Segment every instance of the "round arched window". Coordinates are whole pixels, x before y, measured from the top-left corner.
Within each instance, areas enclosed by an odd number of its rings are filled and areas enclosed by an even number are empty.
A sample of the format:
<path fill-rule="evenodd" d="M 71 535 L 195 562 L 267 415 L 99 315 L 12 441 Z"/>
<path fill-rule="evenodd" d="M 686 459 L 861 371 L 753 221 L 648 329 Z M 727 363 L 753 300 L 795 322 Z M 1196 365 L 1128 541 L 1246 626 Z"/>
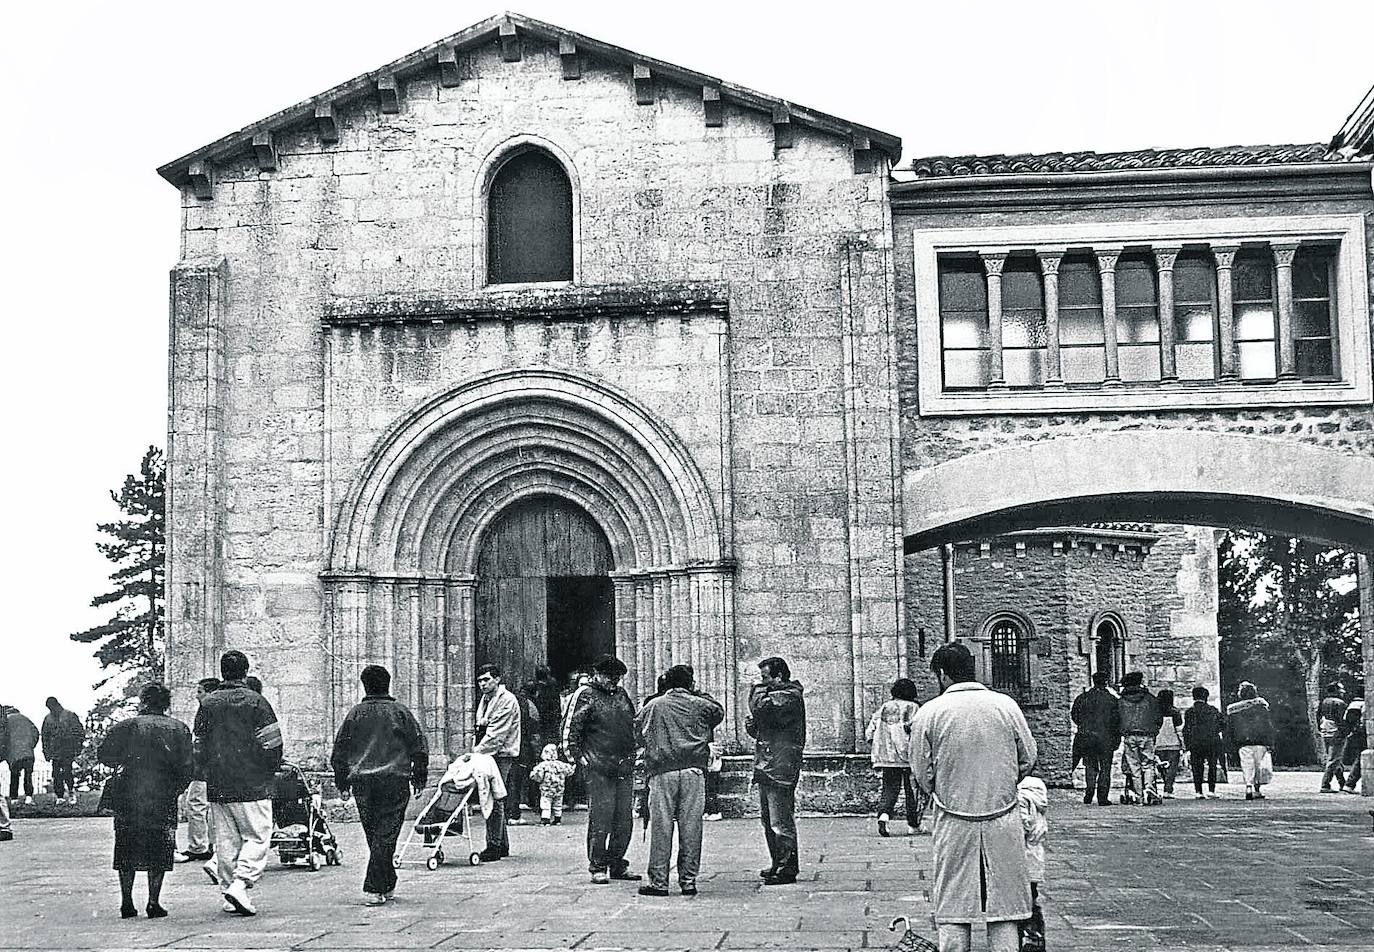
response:
<path fill-rule="evenodd" d="M 989 644 L 991 657 L 990 688 L 1019 696 L 1031 685 L 1029 641 L 1023 627 L 1012 618 L 1005 616 L 996 620 L 990 630 Z"/>
<path fill-rule="evenodd" d="M 532 148 L 515 155 L 502 164 L 492 180 L 488 197 L 488 281 L 492 284 L 571 281 L 573 277 L 573 209 L 571 183 L 562 165 L 546 152 Z"/>

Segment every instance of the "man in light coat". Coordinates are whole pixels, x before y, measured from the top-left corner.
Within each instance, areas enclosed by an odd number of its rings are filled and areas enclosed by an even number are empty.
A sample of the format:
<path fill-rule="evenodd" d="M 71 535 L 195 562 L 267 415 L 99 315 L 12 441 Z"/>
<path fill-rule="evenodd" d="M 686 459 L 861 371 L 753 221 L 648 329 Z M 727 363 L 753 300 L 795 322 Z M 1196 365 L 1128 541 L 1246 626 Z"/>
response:
<path fill-rule="evenodd" d="M 974 660 L 965 645 L 953 643 L 940 646 L 930 662 L 943 694 L 918 710 L 912 733 L 912 776 L 932 797 L 935 805 L 934 836 L 934 914 L 941 952 L 967 952 L 971 946 L 972 922 L 987 921 L 988 947 L 993 952 L 1017 952 L 1018 922 L 1032 915 L 1032 903 L 1017 785 L 1035 766 L 1037 747 L 1020 708 L 1011 698 L 991 691 L 976 681 Z"/>
<path fill-rule="evenodd" d="M 477 684 L 482 696 L 477 709 L 476 722 L 477 737 L 472 753 L 489 755 L 495 760 L 507 797 L 511 795 L 508 782 L 512 766 L 520 752 L 521 740 L 521 714 L 518 699 L 502 684 L 502 671 L 497 665 L 487 663 L 478 668 Z M 505 798 L 499 798 L 486 821 L 486 845 L 480 855 L 483 862 L 495 862 L 510 855 L 506 819 Z"/>

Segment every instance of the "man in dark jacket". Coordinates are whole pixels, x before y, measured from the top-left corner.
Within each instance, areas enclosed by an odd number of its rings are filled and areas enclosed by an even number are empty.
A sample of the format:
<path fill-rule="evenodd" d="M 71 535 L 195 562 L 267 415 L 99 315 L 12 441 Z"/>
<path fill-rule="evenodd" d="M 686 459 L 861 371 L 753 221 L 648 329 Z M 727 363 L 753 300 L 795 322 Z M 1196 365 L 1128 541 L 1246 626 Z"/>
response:
<path fill-rule="evenodd" d="M 1111 771 L 1116 750 L 1120 742 L 1120 714 L 1117 696 L 1107 687 L 1109 679 L 1107 673 L 1099 671 L 1092 674 L 1092 687 L 1084 691 L 1075 699 L 1071 708 L 1071 718 L 1077 729 L 1075 745 L 1084 762 L 1086 786 L 1083 802 L 1091 805 L 1095 794 L 1098 805 L 1110 806 Z"/>
<path fill-rule="evenodd" d="M 35 762 L 35 750 L 39 741 L 39 730 L 30 719 L 14 708 L 8 708 L 7 721 L 10 733 L 10 751 L 8 759 L 10 767 L 9 798 L 13 800 L 18 799 L 21 780 L 22 779 L 26 804 L 33 804 L 33 773 Z"/>
<path fill-rule="evenodd" d="M 1327 696 L 1320 702 L 1318 710 L 1318 726 L 1324 749 L 1324 770 L 1321 780 L 1320 793 L 1333 793 L 1345 786 L 1345 773 L 1343 767 L 1343 757 L 1346 737 L 1345 716 L 1347 707 L 1344 685 L 1339 682 L 1331 682 L 1327 687 Z M 1337 784 L 1334 790 L 1331 785 L 1333 778 Z M 12 780 L 12 797 L 14 796 Z"/>
<path fill-rule="evenodd" d="M 72 768 L 72 763 L 79 754 L 84 743 L 85 730 L 80 717 L 73 712 L 62 707 L 55 697 L 48 697 L 46 703 L 49 713 L 44 719 L 41 729 L 42 752 L 45 758 L 51 765 L 54 795 L 59 803 L 65 802 L 70 792 L 72 804 L 76 802 Z"/>
<path fill-rule="evenodd" d="M 1273 730 L 1269 706 L 1266 700 L 1259 696 L 1255 684 L 1243 680 L 1239 686 L 1237 701 L 1227 706 L 1225 718 L 1228 738 L 1237 748 L 1247 800 L 1266 799 L 1261 788 L 1267 782 L 1266 775 L 1266 756 L 1273 743 Z"/>
<path fill-rule="evenodd" d="M 568 753 L 573 762 L 585 770 L 588 792 L 588 822 L 587 849 L 592 883 L 607 884 L 611 879 L 636 881 L 643 877 L 631 872 L 625 855 L 632 837 L 633 813 L 634 720 L 635 714 L 633 702 L 619 683 L 628 669 L 618 658 L 603 655 L 594 665 L 592 678 L 577 698 L 568 729 Z"/>
<path fill-rule="evenodd" d="M 695 690 L 693 669 L 688 665 L 674 665 L 664 675 L 665 692 L 647 703 L 635 720 L 636 736 L 644 750 L 645 771 L 648 778 L 651 831 L 648 883 L 638 889 L 642 895 L 667 896 L 668 870 L 676 824 L 678 839 L 678 884 L 683 895 L 696 895 L 705 808 L 705 772 L 711 760 L 710 746 L 715 728 L 724 719 L 724 708 L 707 694 Z"/>
<path fill-rule="evenodd" d="M 4 789 L 0 787 L 0 842 L 7 842 L 13 839 L 9 806 Z M 0 704 L 0 762 L 6 762 L 10 755 L 10 735 L 6 713 L 13 708 Z"/>
<path fill-rule="evenodd" d="M 224 898 L 224 910 L 250 916 L 257 913 L 246 892 L 260 879 L 267 863 L 272 826 L 271 800 L 275 773 L 282 760 L 282 737 L 275 712 L 266 698 L 244 685 L 250 662 L 243 653 L 233 649 L 221 655 L 221 688 L 206 695 L 197 712 L 194 727 L 196 759 L 205 776 L 211 816 L 218 883 Z"/>
<path fill-rule="evenodd" d="M 1361 757 L 1367 746 L 1367 728 L 1364 715 L 1365 705 L 1364 699 L 1358 696 L 1347 707 L 1345 715 L 1345 745 L 1344 762 L 1347 769 L 1346 781 L 1341 791 L 1352 794 L 1357 793 L 1363 773 Z"/>
<path fill-rule="evenodd" d="M 1205 686 L 1198 685 L 1192 690 L 1193 703 L 1184 716 L 1183 740 L 1189 754 L 1196 799 L 1214 799 L 1217 795 L 1215 791 L 1217 776 L 1218 761 L 1223 752 L 1224 720 L 1219 710 L 1208 703 L 1209 691 Z M 1203 789 L 1204 769 L 1209 789 L 1205 795 Z"/>
<path fill-rule="evenodd" d="M 755 739 L 754 778 L 759 790 L 761 819 L 771 859 L 771 866 L 759 874 L 767 886 L 795 883 L 799 873 L 798 841 L 794 815 L 796 787 L 799 781 L 806 733 L 806 716 L 802 684 L 792 680 L 787 662 L 779 657 L 769 657 L 759 663 L 761 682 L 752 686 L 745 724 L 746 732 Z"/>
<path fill-rule="evenodd" d="M 1122 680 L 1122 693 L 1118 702 L 1121 730 L 1127 769 L 1131 775 L 1129 779 L 1144 805 L 1155 805 L 1161 802 L 1156 786 L 1154 742 L 1162 723 L 1162 714 L 1157 700 L 1144 686 L 1143 672 L 1135 671 L 1125 675 Z"/>
<path fill-rule="evenodd" d="M 385 667 L 368 664 L 360 674 L 366 697 L 352 708 L 337 731 L 331 761 L 336 785 L 343 797 L 354 796 L 370 853 L 363 886 L 365 905 L 381 905 L 392 898 L 397 879 L 393 859 L 411 789 L 418 795 L 426 787 L 429 751 L 422 731 L 412 711 L 389 695 L 391 676 Z"/>

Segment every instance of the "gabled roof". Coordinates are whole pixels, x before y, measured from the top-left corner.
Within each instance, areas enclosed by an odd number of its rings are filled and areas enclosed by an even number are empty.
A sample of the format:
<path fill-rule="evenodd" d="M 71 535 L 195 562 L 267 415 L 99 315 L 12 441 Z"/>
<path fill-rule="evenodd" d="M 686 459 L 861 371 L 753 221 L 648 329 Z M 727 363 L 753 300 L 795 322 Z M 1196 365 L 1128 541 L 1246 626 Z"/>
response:
<path fill-rule="evenodd" d="M 1334 154 L 1323 144 L 1275 145 L 1208 147 L 1185 149 L 1150 149 L 1122 152 L 1097 153 L 1092 151 L 1010 155 L 934 156 L 912 160 L 911 170 L 917 179 L 945 178 L 972 176 L 1030 175 L 1147 170 L 1301 165 L 1348 161 L 1348 157 Z"/>
<path fill-rule="evenodd" d="M 623 64 L 632 72 L 638 96 L 642 85 L 658 79 L 701 90 L 707 125 L 720 125 L 720 103 L 727 102 L 769 114 L 777 132 L 781 126 L 788 136 L 793 122 L 850 140 L 857 157 L 879 153 L 895 164 L 902 146 L 898 137 L 612 45 L 519 14 L 505 13 L 488 19 L 401 58 L 269 116 L 160 167 L 158 173 L 174 185 L 183 185 L 206 166 L 240 154 L 256 153 L 264 168 L 275 168 L 274 133 L 294 125 L 317 124 L 326 135 L 333 129 L 333 107 L 366 97 L 380 98 L 383 112 L 396 112 L 397 82 L 427 70 L 438 70 L 444 85 L 458 85 L 456 54 L 500 38 L 506 59 L 518 59 L 520 33 L 558 45 L 567 78 L 576 78 L 578 54 L 588 54 L 598 60 Z"/>
<path fill-rule="evenodd" d="M 1351 114 L 1329 144 L 1329 150 L 1334 154 L 1349 158 L 1369 157 L 1374 154 L 1374 87 L 1370 88 L 1361 102 Z"/>

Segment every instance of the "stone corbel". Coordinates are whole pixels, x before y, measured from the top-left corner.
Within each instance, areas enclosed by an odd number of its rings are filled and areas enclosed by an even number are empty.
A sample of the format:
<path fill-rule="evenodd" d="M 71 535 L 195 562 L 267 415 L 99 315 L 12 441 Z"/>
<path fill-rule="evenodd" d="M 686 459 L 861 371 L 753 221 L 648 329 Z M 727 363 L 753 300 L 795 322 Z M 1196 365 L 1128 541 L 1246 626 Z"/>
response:
<path fill-rule="evenodd" d="M 774 106 L 772 112 L 772 123 L 774 135 L 774 144 L 775 150 L 792 148 L 794 144 L 794 131 L 791 120 L 790 106 L 784 102 Z"/>
<path fill-rule="evenodd" d="M 377 75 L 376 84 L 378 93 L 380 110 L 383 114 L 396 114 L 400 111 L 398 83 L 394 74 L 388 72 Z"/>
<path fill-rule="evenodd" d="M 852 142 L 855 174 L 874 174 L 877 170 L 877 152 L 873 149 L 870 137 L 863 135 L 855 135 Z"/>
<path fill-rule="evenodd" d="M 322 142 L 326 144 L 338 143 L 340 137 L 331 102 L 318 102 L 315 107 L 314 113 L 316 130 Z"/>
<path fill-rule="evenodd" d="M 723 127 L 723 103 L 719 87 L 709 86 L 704 86 L 702 90 L 702 98 L 706 128 Z"/>
<path fill-rule="evenodd" d="M 213 198 L 214 182 L 214 172 L 213 167 L 210 163 L 202 161 L 193 161 L 188 168 L 188 180 L 195 198 L 202 200 L 209 200 Z"/>
<path fill-rule="evenodd" d="M 559 44 L 559 53 L 562 69 L 562 76 L 564 80 L 577 80 L 581 78 L 580 61 L 575 43 L 570 37 L 560 37 Z"/>
<path fill-rule="evenodd" d="M 438 52 L 438 63 L 441 87 L 452 88 L 459 86 L 460 80 L 456 48 L 449 45 L 443 45 Z"/>
<path fill-rule="evenodd" d="M 633 67 L 633 78 L 636 104 L 641 105 L 652 105 L 655 100 L 654 95 L 652 74 L 650 69 L 647 65 L 636 63 Z"/>
<path fill-rule="evenodd" d="M 257 164 L 260 171 L 275 171 L 278 167 L 278 157 L 272 131 L 263 131 L 254 134 L 252 144 Z"/>
<path fill-rule="evenodd" d="M 517 62 L 521 60 L 521 49 L 519 36 L 514 23 L 509 20 L 503 20 L 499 27 L 499 36 L 502 58 L 504 62 Z"/>

